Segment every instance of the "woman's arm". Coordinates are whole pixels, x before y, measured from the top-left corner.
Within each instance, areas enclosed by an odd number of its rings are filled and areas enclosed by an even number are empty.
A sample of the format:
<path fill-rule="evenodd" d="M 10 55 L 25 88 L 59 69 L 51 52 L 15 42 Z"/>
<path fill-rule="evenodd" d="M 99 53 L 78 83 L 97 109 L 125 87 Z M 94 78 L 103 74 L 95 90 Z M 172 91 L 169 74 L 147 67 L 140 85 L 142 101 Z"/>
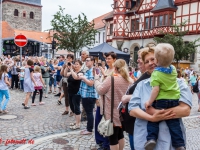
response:
<path fill-rule="evenodd" d="M 31 72 L 30 75 L 31 79 L 33 82 L 36 87 L 36 83 L 33 77 L 33 72 Z"/>
<path fill-rule="evenodd" d="M 7 85 L 10 86 L 10 82 L 8 81 L 8 77 L 6 76 L 4 80 Z"/>
<path fill-rule="evenodd" d="M 111 76 L 109 76 L 102 82 L 98 81 L 100 80 L 95 79 L 94 85 L 96 90 L 99 95 L 104 95 L 108 92 L 111 85 Z"/>
<path fill-rule="evenodd" d="M 70 73 L 71 71 L 72 77 L 76 80 L 80 80 L 79 76 L 74 72 L 72 68 L 70 68 Z"/>
<path fill-rule="evenodd" d="M 43 79 L 42 80 L 42 75 L 40 75 L 40 79 L 44 86 L 46 86 Z"/>
<path fill-rule="evenodd" d="M 121 100 L 123 104 L 125 104 L 129 102 L 132 96 L 133 95 L 124 95 Z"/>

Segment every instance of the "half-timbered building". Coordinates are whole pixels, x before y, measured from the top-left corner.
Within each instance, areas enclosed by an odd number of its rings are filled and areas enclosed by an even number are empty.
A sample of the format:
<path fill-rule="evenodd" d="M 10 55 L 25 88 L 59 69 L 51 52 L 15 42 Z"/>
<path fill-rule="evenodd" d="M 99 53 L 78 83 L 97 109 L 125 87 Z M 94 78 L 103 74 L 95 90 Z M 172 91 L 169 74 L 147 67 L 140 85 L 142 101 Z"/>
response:
<path fill-rule="evenodd" d="M 188 30 L 188 34 L 183 38 L 186 42 L 195 40 L 195 39 L 199 38 L 200 28 L 200 0 L 113 0 L 113 12 L 103 19 L 106 21 L 106 41 L 111 44 L 115 47 L 124 51 L 130 53 L 130 58 L 134 64 L 137 59 L 137 51 L 142 47 L 150 46 L 156 43 L 152 40 L 156 36 L 163 36 L 160 31 L 173 33 L 172 26 L 174 24 L 178 24 L 186 20 L 188 21 L 187 25 L 181 30 Z M 198 47 L 195 54 L 191 54 L 190 59 L 190 66 L 194 68 L 199 71 L 200 63 L 200 47 Z"/>

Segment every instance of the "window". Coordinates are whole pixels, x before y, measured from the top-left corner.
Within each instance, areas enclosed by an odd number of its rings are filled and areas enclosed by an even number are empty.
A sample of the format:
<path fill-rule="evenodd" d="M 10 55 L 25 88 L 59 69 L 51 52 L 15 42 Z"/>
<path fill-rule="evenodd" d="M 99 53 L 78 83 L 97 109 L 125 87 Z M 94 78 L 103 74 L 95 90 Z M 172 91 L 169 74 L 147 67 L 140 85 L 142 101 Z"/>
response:
<path fill-rule="evenodd" d="M 103 42 L 105 42 L 105 32 L 103 32 Z"/>
<path fill-rule="evenodd" d="M 119 7 L 118 6 L 118 2 L 116 0 L 115 4 L 115 8 Z"/>
<path fill-rule="evenodd" d="M 168 25 L 168 15 L 164 15 L 165 19 L 164 25 Z"/>
<path fill-rule="evenodd" d="M 148 17 L 146 18 L 145 19 L 145 29 L 149 29 L 149 17 Z"/>
<path fill-rule="evenodd" d="M 160 26 L 165 25 L 163 23 L 164 19 L 163 21 L 163 16 L 159 16 L 158 19 L 159 17 L 158 22 L 158 26 Z"/>
<path fill-rule="evenodd" d="M 110 24 L 110 35 L 113 35 L 113 24 Z"/>
<path fill-rule="evenodd" d="M 126 8 L 129 8 L 129 1 L 126 1 Z"/>
<path fill-rule="evenodd" d="M 18 16 L 18 10 L 16 8 L 14 11 L 14 16 Z"/>
<path fill-rule="evenodd" d="M 153 24 L 153 18 L 155 17 L 151 16 L 150 19 L 149 28 L 152 29 L 153 29 L 154 25 Z"/>
<path fill-rule="evenodd" d="M 134 19 L 132 20 L 131 21 L 131 32 L 133 32 L 137 30 L 139 30 L 139 19 Z"/>
<path fill-rule="evenodd" d="M 23 14 L 23 17 L 26 17 L 26 12 L 24 10 Z"/>
<path fill-rule="evenodd" d="M 173 25 L 173 14 L 170 14 L 169 17 L 169 26 Z"/>
<path fill-rule="evenodd" d="M 99 44 L 100 42 L 100 31 L 99 33 Z"/>
<path fill-rule="evenodd" d="M 157 21 L 158 17 L 156 15 L 154 18 L 154 26 L 157 27 L 158 26 L 158 22 Z"/>
<path fill-rule="evenodd" d="M 30 19 L 34 19 L 34 13 L 32 12 L 30 12 Z"/>

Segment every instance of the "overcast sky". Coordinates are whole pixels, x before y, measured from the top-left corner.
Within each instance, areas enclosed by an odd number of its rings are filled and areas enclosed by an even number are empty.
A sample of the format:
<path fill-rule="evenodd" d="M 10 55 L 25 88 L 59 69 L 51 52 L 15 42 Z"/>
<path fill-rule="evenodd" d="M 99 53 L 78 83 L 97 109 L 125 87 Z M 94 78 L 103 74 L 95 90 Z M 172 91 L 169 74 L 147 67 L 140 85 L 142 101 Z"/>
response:
<path fill-rule="evenodd" d="M 113 2 L 113 0 L 42 0 L 43 11 L 42 18 L 42 31 L 46 30 L 51 28 L 50 22 L 53 18 L 53 15 L 58 11 L 59 7 L 58 7 L 59 5 L 65 8 L 65 13 L 71 15 L 73 18 L 76 17 L 82 12 L 87 16 L 88 20 L 89 21 L 90 21 L 95 18 L 111 11 L 112 11 L 111 5 Z"/>

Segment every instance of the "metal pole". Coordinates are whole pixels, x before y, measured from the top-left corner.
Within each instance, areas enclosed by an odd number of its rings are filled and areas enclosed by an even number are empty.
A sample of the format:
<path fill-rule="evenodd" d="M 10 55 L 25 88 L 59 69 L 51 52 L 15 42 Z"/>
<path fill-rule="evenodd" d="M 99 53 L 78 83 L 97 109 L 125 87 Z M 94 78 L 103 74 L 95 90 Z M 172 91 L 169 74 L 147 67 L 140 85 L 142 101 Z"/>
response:
<path fill-rule="evenodd" d="M 22 47 L 20 47 L 20 66 L 22 66 Z"/>
<path fill-rule="evenodd" d="M 1 4 L 0 9 L 0 58 L 2 55 L 3 47 L 2 34 L 2 1 L 4 0 L 0 0 Z"/>

